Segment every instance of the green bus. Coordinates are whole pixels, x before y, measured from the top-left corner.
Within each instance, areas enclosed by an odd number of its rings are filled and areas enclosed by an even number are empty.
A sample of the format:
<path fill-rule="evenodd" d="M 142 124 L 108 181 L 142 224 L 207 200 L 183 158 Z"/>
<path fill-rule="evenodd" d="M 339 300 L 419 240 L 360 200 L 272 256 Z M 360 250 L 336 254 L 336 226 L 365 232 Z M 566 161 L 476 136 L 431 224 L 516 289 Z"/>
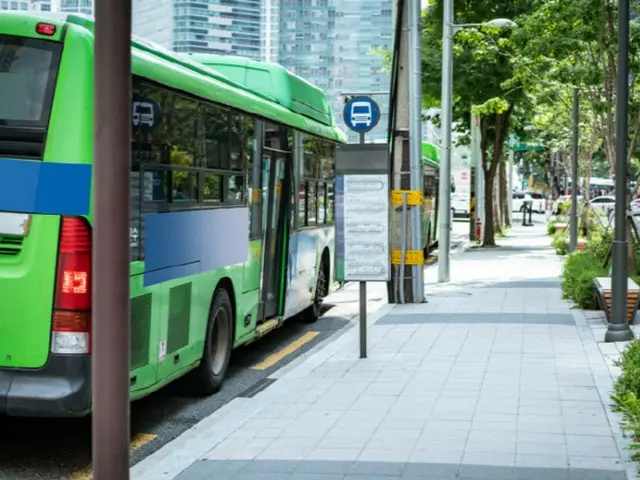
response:
<path fill-rule="evenodd" d="M 330 105 L 322 91 L 279 66 L 230 57 L 208 55 L 180 56 L 145 40 L 132 39 L 132 107 L 130 267 L 131 399 L 138 399 L 179 378 L 188 390 L 206 395 L 220 390 L 233 348 L 256 340 L 294 316 L 310 322 L 316 320 L 334 274 L 334 178 L 336 145 L 347 140 L 335 123 Z M 0 414 L 23 416 L 81 416 L 91 413 L 91 361 L 93 96 L 93 19 L 78 14 L 0 13 L 0 306 Z"/>
<path fill-rule="evenodd" d="M 434 145 L 427 142 L 422 142 L 423 183 L 423 228 L 424 250 L 425 258 L 431 251 L 437 247 L 438 237 L 438 203 L 439 181 L 439 155 L 438 148 Z"/>

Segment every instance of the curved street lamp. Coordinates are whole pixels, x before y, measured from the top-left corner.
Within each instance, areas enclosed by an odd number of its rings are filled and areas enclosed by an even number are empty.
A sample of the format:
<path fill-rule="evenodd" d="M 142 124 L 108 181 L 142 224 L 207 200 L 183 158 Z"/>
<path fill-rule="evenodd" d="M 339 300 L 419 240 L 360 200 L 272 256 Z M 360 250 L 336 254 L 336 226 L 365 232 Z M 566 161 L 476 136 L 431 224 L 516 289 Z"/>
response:
<path fill-rule="evenodd" d="M 450 278 L 450 257 L 451 203 L 451 150 L 452 116 L 453 66 L 453 53 L 452 44 L 453 36 L 459 31 L 465 28 L 483 27 L 504 28 L 517 28 L 518 26 L 514 21 L 502 18 L 497 18 L 482 23 L 454 24 L 453 5 L 453 0 L 445 0 L 444 5 L 443 33 L 442 68 L 442 93 L 441 108 L 442 131 L 440 173 L 441 180 L 439 187 L 439 247 L 440 255 L 438 263 L 438 282 L 448 282 Z"/>

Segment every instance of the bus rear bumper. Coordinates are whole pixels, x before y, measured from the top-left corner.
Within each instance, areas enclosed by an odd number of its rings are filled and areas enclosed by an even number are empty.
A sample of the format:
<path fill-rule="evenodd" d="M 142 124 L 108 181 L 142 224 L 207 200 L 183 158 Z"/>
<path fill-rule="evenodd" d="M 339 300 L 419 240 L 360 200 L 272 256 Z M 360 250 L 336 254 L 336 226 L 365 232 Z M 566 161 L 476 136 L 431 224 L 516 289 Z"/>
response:
<path fill-rule="evenodd" d="M 48 417 L 73 417 L 84 416 L 90 413 L 91 407 L 91 365 L 90 356 L 62 355 L 55 355 L 51 354 L 44 368 L 31 370 L 0 369 L 0 414 L 6 414 L 12 416 Z"/>

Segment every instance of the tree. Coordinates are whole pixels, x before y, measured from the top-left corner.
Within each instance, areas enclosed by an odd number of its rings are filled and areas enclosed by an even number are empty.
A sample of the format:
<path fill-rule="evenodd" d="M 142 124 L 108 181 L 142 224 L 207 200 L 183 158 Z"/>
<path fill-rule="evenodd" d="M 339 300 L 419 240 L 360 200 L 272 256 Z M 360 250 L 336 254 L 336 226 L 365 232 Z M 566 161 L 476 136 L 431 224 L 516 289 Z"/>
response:
<path fill-rule="evenodd" d="M 617 162 L 625 162 L 629 173 L 640 133 L 640 94 L 637 90 L 637 73 L 640 67 L 640 50 L 637 43 L 640 38 L 640 26 L 635 22 L 631 22 L 630 57 L 630 72 L 629 119 L 628 154 L 626 159 L 616 159 L 615 109 L 617 66 L 617 2 L 610 0 L 573 0 L 569 2 L 558 0 L 536 0 L 535 9 L 521 31 L 514 35 L 514 42 L 520 46 L 519 62 L 515 62 L 522 81 L 532 83 L 553 83 L 580 89 L 581 113 L 589 118 L 592 129 L 587 141 L 590 148 L 580 150 L 591 159 L 589 152 L 595 152 L 601 139 L 600 151 L 608 161 L 611 177 L 615 179 L 615 166 Z M 635 259 L 632 245 L 629 241 L 629 269 L 632 274 L 636 272 Z M 632 9 L 637 9 L 637 0 L 632 2 Z M 630 180 L 627 176 L 627 192 Z M 626 236 L 631 237 L 629 228 Z M 532 57 L 539 61 L 531 62 Z"/>
<path fill-rule="evenodd" d="M 460 31 L 456 36 L 454 44 L 453 119 L 458 125 L 457 130 L 463 134 L 463 141 L 468 141 L 471 108 L 479 116 L 481 136 L 481 160 L 485 181 L 485 230 L 483 246 L 495 246 L 494 212 L 494 183 L 499 165 L 503 158 L 504 143 L 508 135 L 511 119 L 518 104 L 525 96 L 512 64 L 513 48 L 510 29 L 483 28 Z M 430 0 L 423 14 L 423 101 L 426 107 L 439 107 L 441 87 L 443 0 Z M 455 23 L 481 23 L 496 18 L 508 18 L 517 21 L 532 10 L 530 0 L 454 0 Z"/>

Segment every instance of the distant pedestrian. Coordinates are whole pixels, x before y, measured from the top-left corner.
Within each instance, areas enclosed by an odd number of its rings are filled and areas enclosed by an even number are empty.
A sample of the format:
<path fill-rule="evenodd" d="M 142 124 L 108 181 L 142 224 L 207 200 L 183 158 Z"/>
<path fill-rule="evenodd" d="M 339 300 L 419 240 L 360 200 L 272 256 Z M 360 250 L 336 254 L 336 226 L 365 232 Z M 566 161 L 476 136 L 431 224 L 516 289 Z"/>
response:
<path fill-rule="evenodd" d="M 551 219 L 551 218 L 553 211 L 553 197 L 550 193 L 546 198 L 545 207 L 545 219 L 548 224 Z"/>

